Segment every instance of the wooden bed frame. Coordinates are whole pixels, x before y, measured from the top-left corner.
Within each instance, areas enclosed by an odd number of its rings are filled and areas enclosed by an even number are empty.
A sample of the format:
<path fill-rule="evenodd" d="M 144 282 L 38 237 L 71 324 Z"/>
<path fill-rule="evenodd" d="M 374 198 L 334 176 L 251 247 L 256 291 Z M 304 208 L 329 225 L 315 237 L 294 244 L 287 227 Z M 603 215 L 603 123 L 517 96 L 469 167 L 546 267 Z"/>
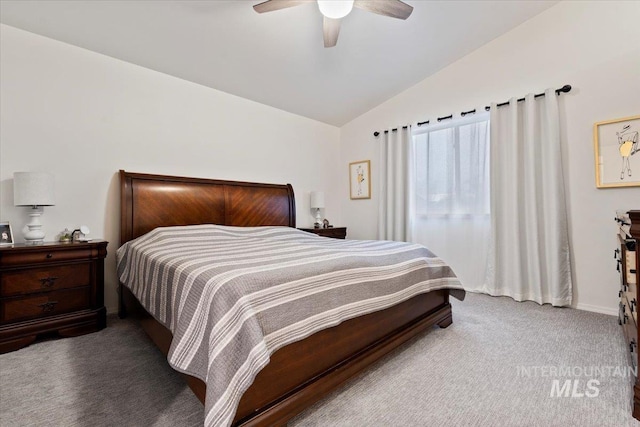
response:
<path fill-rule="evenodd" d="M 269 364 L 260 372 L 239 403 L 233 424 L 237 426 L 261 426 L 284 425 L 290 419 L 383 356 L 418 334 L 434 326 L 447 327 L 452 321 L 448 290 L 440 290 L 417 296 L 391 308 L 346 321 L 339 325 L 316 333 L 303 340 L 284 347 L 274 353 Z M 121 245 L 159 226 L 200 224 L 207 223 L 236 226 L 274 225 L 295 227 L 295 200 L 291 185 L 278 185 L 130 173 L 120 170 L 121 196 Z M 172 337 L 171 332 L 150 316 L 126 287 L 120 284 L 120 316 L 134 315 L 140 319 L 142 327 L 164 354 L 168 353 Z M 206 386 L 200 379 L 185 375 L 189 385 L 203 403 Z"/>

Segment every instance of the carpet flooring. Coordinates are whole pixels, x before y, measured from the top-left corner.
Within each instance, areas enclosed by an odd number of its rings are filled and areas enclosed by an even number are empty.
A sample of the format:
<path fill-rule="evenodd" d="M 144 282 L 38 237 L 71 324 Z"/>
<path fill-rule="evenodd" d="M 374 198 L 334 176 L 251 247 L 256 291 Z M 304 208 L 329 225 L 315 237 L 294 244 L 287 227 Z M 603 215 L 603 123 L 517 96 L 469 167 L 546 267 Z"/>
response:
<path fill-rule="evenodd" d="M 569 309 L 562 309 L 469 293 L 464 303 L 453 299 L 454 323 L 447 329 L 436 328 L 418 337 L 382 359 L 368 370 L 291 421 L 290 426 L 613 426 L 640 426 L 631 416 L 631 382 L 628 376 L 629 363 L 621 330 L 615 317 Z M 134 321 L 110 317 L 106 330 L 80 337 L 42 341 L 15 352 L 0 355 L 0 426 L 201 426 L 203 421 L 203 407 Z"/>

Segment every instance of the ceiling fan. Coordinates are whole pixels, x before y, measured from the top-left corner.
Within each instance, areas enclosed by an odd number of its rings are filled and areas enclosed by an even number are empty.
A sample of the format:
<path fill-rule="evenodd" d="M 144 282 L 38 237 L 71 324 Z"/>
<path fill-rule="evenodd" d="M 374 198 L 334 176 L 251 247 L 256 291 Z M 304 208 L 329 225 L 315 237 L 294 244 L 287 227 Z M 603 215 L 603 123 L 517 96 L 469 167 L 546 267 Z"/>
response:
<path fill-rule="evenodd" d="M 317 0 L 318 6 L 324 17 L 323 23 L 324 47 L 332 47 L 336 45 L 340 29 L 340 23 L 342 18 L 349 14 L 354 7 L 378 14 L 405 20 L 412 14 L 413 7 L 399 0 Z M 259 13 L 264 13 L 297 6 L 309 2 L 309 0 L 268 0 L 253 6 L 254 10 Z"/>

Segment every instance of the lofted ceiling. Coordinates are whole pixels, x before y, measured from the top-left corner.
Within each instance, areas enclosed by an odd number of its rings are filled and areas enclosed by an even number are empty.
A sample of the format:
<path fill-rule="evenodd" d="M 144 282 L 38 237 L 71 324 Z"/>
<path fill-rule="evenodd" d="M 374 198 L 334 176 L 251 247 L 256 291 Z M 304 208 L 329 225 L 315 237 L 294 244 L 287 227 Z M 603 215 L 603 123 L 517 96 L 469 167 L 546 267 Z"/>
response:
<path fill-rule="evenodd" d="M 415 8 L 406 22 L 355 9 L 343 20 L 337 47 L 323 48 L 322 17 L 314 0 L 293 8 L 262 14 L 256 13 L 251 6 L 261 1 L 236 0 L 188 1 L 115 1 L 0 0 L 0 21 L 5 24 L 54 39 L 336 126 L 341 126 L 553 5 L 558 1 L 442 1 L 404 0 Z"/>

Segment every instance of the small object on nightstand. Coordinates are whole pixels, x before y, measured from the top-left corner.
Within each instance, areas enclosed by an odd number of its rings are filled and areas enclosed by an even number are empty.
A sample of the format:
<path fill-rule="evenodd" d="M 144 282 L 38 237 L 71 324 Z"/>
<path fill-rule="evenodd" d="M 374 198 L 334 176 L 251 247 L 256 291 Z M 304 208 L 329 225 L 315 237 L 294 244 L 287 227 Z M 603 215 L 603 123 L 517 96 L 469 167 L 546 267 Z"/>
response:
<path fill-rule="evenodd" d="M 325 218 L 323 221 L 323 228 L 331 228 L 334 226 L 330 225 L 329 220 Z"/>
<path fill-rule="evenodd" d="M 90 232 L 89 228 L 85 225 L 81 225 L 79 229 L 74 230 L 71 234 L 71 240 L 75 242 L 75 241 L 86 242 L 91 241 L 92 239 L 88 237 L 88 236 Z"/>
<path fill-rule="evenodd" d="M 0 222 L 0 245 L 13 245 L 14 243 L 13 235 L 10 223 L 8 222 Z"/>
<path fill-rule="evenodd" d="M 299 230 L 315 234 L 323 237 L 327 237 L 339 239 L 345 239 L 347 232 L 347 227 L 333 227 L 331 226 L 327 228 L 299 228 Z"/>
<path fill-rule="evenodd" d="M 67 243 L 71 242 L 72 238 L 71 237 L 71 233 L 66 227 L 65 230 L 60 233 L 59 238 L 59 242 L 63 243 Z"/>

